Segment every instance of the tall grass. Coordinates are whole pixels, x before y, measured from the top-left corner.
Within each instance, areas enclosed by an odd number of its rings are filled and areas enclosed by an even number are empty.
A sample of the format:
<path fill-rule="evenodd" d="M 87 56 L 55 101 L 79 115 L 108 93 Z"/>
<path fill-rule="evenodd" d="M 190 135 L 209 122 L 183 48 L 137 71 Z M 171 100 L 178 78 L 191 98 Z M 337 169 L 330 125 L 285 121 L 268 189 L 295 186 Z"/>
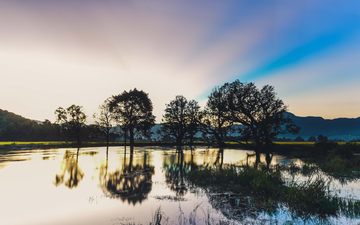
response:
<path fill-rule="evenodd" d="M 197 204 L 190 213 L 189 216 L 186 216 L 181 207 L 180 202 L 178 212 L 174 215 L 178 214 L 177 217 L 172 220 L 168 217 L 165 214 L 161 209 L 161 205 L 156 209 L 154 214 L 152 214 L 152 221 L 148 224 L 151 225 L 165 225 L 169 224 L 174 225 L 174 224 L 181 225 L 195 225 L 199 222 L 201 223 L 199 224 L 214 225 L 227 225 L 231 223 L 228 221 L 219 220 L 215 218 L 211 215 L 211 211 L 209 208 L 205 211 L 201 206 L 202 202 L 198 204 Z M 198 218 L 197 213 L 200 209 L 201 209 L 203 213 L 203 217 Z"/>
<path fill-rule="evenodd" d="M 277 166 L 268 170 L 263 167 L 256 168 L 250 167 L 244 167 L 240 168 L 229 164 L 221 169 L 207 166 L 191 171 L 189 175 L 190 180 L 196 184 L 206 187 L 212 186 L 218 188 L 223 191 L 232 191 L 241 195 L 250 197 L 256 209 L 267 212 L 270 214 L 275 213 L 279 204 L 287 206 L 294 215 L 301 218 L 305 221 L 313 217 L 323 219 L 332 216 L 338 216 L 342 212 L 348 215 L 355 214 L 359 214 L 360 201 L 343 199 L 335 195 L 330 192 L 330 181 L 317 175 L 317 177 L 311 176 L 305 182 L 297 182 L 293 181 L 285 183 L 281 174 L 285 167 Z M 302 168 L 290 167 L 286 168 L 286 170 L 292 169 L 302 173 L 306 173 L 313 174 L 313 166 L 306 164 Z"/>

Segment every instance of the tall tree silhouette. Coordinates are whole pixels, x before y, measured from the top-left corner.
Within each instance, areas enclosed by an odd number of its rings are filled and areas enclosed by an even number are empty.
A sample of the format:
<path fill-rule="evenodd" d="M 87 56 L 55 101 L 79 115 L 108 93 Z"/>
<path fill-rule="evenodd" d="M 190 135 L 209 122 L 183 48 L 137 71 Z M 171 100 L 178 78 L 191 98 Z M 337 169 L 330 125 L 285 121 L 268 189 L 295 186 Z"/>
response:
<path fill-rule="evenodd" d="M 193 113 L 198 113 L 199 109 L 196 101 L 190 101 L 191 106 L 185 97 L 181 95 L 179 95 L 167 105 L 166 103 L 165 114 L 163 115 L 162 122 L 161 131 L 164 138 L 169 137 L 175 138 L 178 151 L 181 149 L 182 142 L 189 130 L 189 127 L 191 123 L 190 119 L 194 116 L 194 120 L 192 126 L 196 125 L 196 117 Z M 195 127 L 192 127 L 192 133 L 196 132 L 195 131 Z"/>
<path fill-rule="evenodd" d="M 245 135 L 250 136 L 256 145 L 256 151 L 261 150 L 268 151 L 273 139 L 280 134 L 290 133 L 295 134 L 299 132 L 300 128 L 296 125 L 295 125 L 291 119 L 285 116 L 285 112 L 287 112 L 287 107 L 281 99 L 277 98 L 273 86 L 266 85 L 259 89 L 252 83 L 245 84 L 240 82 L 238 79 L 232 83 L 224 85 L 230 85 L 229 107 L 231 114 L 231 120 L 235 123 L 239 123 L 243 125 L 242 134 Z"/>
<path fill-rule="evenodd" d="M 187 105 L 188 118 L 187 123 L 187 135 L 186 135 L 190 140 L 190 145 L 193 146 L 194 138 L 195 134 L 200 130 L 200 124 L 202 113 L 201 115 L 200 107 L 198 104 L 198 102 L 194 100 L 190 100 Z"/>
<path fill-rule="evenodd" d="M 230 117 L 229 103 L 230 87 L 228 83 L 220 87 L 216 87 L 209 96 L 202 116 L 201 123 L 201 130 L 205 133 L 211 135 L 215 137 L 219 146 L 224 146 L 225 139 L 228 133 L 231 129 L 233 123 Z"/>
<path fill-rule="evenodd" d="M 81 143 L 80 138 L 80 133 L 82 128 L 85 124 L 86 118 L 87 117 L 84 112 L 82 106 L 74 105 L 74 104 L 67 108 L 68 109 L 64 109 L 61 107 L 57 108 L 54 113 L 56 117 L 56 123 L 60 124 L 61 126 L 61 130 L 65 136 L 69 137 L 70 136 L 75 136 L 77 140 L 78 145 L 82 144 Z"/>
<path fill-rule="evenodd" d="M 108 147 L 109 145 L 109 137 L 111 128 L 115 125 L 115 118 L 113 114 L 114 113 L 111 113 L 109 104 L 110 100 L 110 98 L 107 98 L 99 107 L 99 112 L 93 114 L 94 121 L 95 123 L 103 134 L 105 134 L 107 145 Z"/>
<path fill-rule="evenodd" d="M 142 135 L 147 137 L 150 136 L 150 131 L 155 122 L 155 117 L 152 113 L 153 109 L 153 106 L 148 94 L 142 91 L 143 90 L 139 91 L 135 88 L 134 90 L 130 90 L 129 92 L 125 91 L 120 95 L 112 96 L 109 105 L 110 112 L 114 113 L 115 118 L 118 124 L 129 132 L 130 136 L 130 150 L 132 154 L 134 143 L 134 137 L 135 133 L 141 133 Z"/>

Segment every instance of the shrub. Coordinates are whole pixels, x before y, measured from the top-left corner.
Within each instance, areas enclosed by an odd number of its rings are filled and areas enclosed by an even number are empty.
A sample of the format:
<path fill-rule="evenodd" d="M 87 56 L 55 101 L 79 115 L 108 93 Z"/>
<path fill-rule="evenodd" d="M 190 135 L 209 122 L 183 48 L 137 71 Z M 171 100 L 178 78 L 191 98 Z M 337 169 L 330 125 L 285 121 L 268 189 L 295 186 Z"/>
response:
<path fill-rule="evenodd" d="M 323 164 L 322 169 L 327 172 L 337 172 L 341 173 L 346 171 L 345 170 L 347 166 L 347 160 L 342 158 L 342 157 L 337 155 L 337 156 L 334 157 L 328 160 Z"/>

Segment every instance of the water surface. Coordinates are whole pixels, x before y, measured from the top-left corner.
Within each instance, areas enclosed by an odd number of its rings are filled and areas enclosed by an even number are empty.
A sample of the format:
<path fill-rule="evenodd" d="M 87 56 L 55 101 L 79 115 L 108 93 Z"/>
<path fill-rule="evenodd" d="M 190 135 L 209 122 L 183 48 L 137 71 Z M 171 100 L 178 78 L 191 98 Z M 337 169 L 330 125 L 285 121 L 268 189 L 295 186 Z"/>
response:
<path fill-rule="evenodd" d="M 168 224 L 189 223 L 189 219 L 195 218 L 196 224 L 206 224 L 210 218 L 211 224 L 215 224 L 219 221 L 226 221 L 231 224 L 258 223 L 284 223 L 288 221 L 303 223 L 285 210 L 280 210 L 276 215 L 258 214 L 254 217 L 244 218 L 240 221 L 228 220 L 219 209 L 214 208 L 206 189 L 196 187 L 187 180 L 186 175 L 195 165 L 233 164 L 240 165 L 246 163 L 247 153 L 253 153 L 245 150 L 225 149 L 221 156 L 217 149 L 198 148 L 192 151 L 185 149 L 183 154 L 178 154 L 174 148 L 146 147 L 137 147 L 131 155 L 128 148 L 125 154 L 124 147 L 110 147 L 107 152 L 106 146 L 98 148 L 75 148 L 40 150 L 22 150 L 10 151 L 5 154 L 0 154 L 0 214 L 1 224 L 150 224 L 155 212 L 160 206 L 163 217 L 168 219 Z M 359 198 L 360 194 L 359 184 L 357 180 L 344 183 L 334 179 L 331 184 L 335 194 L 346 197 Z M 270 164 L 277 164 L 302 163 L 301 160 L 274 155 Z M 360 221 L 356 218 L 339 217 L 329 219 L 334 223 L 351 223 L 355 224 Z M 288 174 L 286 178 L 302 180 L 305 176 L 300 174 L 295 176 Z M 265 156 L 261 156 L 261 161 L 265 161 Z M 340 193 L 334 191 L 341 189 Z"/>

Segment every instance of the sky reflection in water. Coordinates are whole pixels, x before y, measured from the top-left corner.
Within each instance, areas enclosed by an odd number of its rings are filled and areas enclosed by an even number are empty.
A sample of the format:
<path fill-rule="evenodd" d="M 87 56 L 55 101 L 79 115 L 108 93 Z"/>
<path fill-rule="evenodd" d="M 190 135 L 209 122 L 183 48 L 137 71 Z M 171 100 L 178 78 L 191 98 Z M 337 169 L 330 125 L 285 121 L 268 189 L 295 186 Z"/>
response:
<path fill-rule="evenodd" d="M 185 179 L 185 175 L 195 165 L 214 165 L 214 163 L 233 163 L 237 164 L 246 163 L 246 155 L 252 151 L 225 149 L 223 157 L 218 154 L 218 149 L 197 148 L 192 155 L 190 150 L 185 150 L 183 155 L 176 153 L 175 149 L 153 148 L 135 148 L 134 154 L 130 155 L 129 149 L 124 155 L 124 147 L 112 147 L 107 151 L 106 147 L 98 148 L 35 150 L 29 150 L 13 151 L 8 154 L 0 154 L 0 212 L 1 224 L 117 224 L 136 223 L 149 224 L 156 209 L 160 206 L 164 214 L 172 221 L 177 223 L 181 214 L 187 218 L 198 205 L 196 224 L 205 224 L 204 216 L 209 212 L 212 218 L 218 220 L 227 220 L 221 213 L 213 209 L 204 190 L 194 187 Z M 350 196 L 348 195 L 360 196 L 358 181 L 350 182 L 342 186 L 338 181 L 334 181 L 333 187 L 340 188 L 344 191 L 338 195 Z M 260 219 L 284 221 L 291 219 L 290 215 L 280 213 L 274 217 L 270 217 L 265 214 L 260 216 Z M 283 163 L 289 163 L 293 161 L 284 157 L 275 155 L 270 164 Z M 265 163 L 265 156 L 261 156 L 261 161 Z M 301 175 L 297 175 L 296 179 L 302 179 Z M 295 163 L 301 163 L 301 160 L 294 160 Z"/>

